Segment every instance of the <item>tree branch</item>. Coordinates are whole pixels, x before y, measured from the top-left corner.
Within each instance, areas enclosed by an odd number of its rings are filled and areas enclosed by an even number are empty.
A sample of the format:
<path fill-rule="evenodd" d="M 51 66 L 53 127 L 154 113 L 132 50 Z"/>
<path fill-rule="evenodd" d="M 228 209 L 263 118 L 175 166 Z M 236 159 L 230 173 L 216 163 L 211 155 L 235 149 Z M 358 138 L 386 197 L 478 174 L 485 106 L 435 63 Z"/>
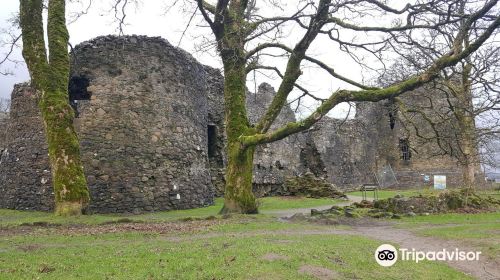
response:
<path fill-rule="evenodd" d="M 485 32 L 460 53 L 449 52 L 438 59 L 423 73 L 407 80 L 381 89 L 361 90 L 357 91 L 347 90 L 341 90 L 334 93 L 309 116 L 301 121 L 289 123 L 282 127 L 267 133 L 259 133 L 249 136 L 241 136 L 239 140 L 246 146 L 252 146 L 276 141 L 284 138 L 290 135 L 307 129 L 322 118 L 326 113 L 338 104 L 342 102 L 359 101 L 369 101 L 374 102 L 393 97 L 398 96 L 404 93 L 415 89 L 439 76 L 439 72 L 446 67 L 452 66 L 475 51 L 490 37 L 494 30 L 500 26 L 500 16 L 485 30 Z"/>

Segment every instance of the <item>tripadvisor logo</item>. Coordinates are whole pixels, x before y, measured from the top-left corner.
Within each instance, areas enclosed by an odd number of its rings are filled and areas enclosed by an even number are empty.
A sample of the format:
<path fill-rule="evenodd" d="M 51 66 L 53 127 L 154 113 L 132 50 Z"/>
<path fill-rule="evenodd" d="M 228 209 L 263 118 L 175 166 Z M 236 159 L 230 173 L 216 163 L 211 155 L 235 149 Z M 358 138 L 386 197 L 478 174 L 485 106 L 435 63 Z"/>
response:
<path fill-rule="evenodd" d="M 382 266 L 387 267 L 391 266 L 395 264 L 398 258 L 397 251 L 395 247 L 389 244 L 382 244 L 376 249 L 375 254 L 375 258 L 378 264 Z"/>
<path fill-rule="evenodd" d="M 469 252 L 459 250 L 458 247 L 451 251 L 446 249 L 444 249 L 437 251 L 416 251 L 413 247 L 411 250 L 403 248 L 399 248 L 400 260 L 405 261 L 413 261 L 417 263 L 424 260 L 433 261 L 439 260 L 440 261 L 478 261 L 481 253 L 480 251 L 476 252 L 469 251 Z M 383 244 L 378 247 L 375 252 L 375 259 L 379 265 L 386 267 L 394 265 L 398 259 L 398 250 L 393 246 L 389 244 Z"/>

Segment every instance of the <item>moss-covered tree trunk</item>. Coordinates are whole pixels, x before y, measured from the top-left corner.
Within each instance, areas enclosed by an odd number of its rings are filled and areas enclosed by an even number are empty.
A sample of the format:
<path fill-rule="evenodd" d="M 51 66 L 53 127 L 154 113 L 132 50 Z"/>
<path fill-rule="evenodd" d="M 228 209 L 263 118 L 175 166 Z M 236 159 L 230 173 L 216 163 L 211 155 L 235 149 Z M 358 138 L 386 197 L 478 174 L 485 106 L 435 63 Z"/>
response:
<path fill-rule="evenodd" d="M 227 147 L 228 163 L 227 163 L 224 207 L 221 212 L 224 213 L 244 213 L 246 214 L 257 213 L 257 207 L 255 197 L 252 191 L 252 178 L 253 160 L 255 148 L 253 146 L 245 147 L 240 140 L 241 136 L 254 134 L 255 130 L 250 125 L 247 117 L 246 106 L 246 78 L 245 65 L 242 50 L 244 48 L 233 48 L 233 51 L 228 52 L 228 56 L 224 60 L 225 79 L 224 86 L 225 112 L 225 124 L 227 136 Z M 229 40 L 228 45 L 236 44 L 234 41 Z"/>
<path fill-rule="evenodd" d="M 246 55 L 244 46 L 245 42 L 245 24 L 243 3 L 240 1 L 231 1 L 228 9 L 224 15 L 225 27 L 219 42 L 218 46 L 224 67 L 224 91 L 225 113 L 225 125 L 227 137 L 227 152 L 228 160 L 226 174 L 226 181 L 224 199 L 224 206 L 221 213 L 239 213 L 250 214 L 257 213 L 257 209 L 256 200 L 252 190 L 253 160 L 255 148 L 252 144 L 245 146 L 241 141 L 242 136 L 255 134 L 255 130 L 250 124 L 247 116 L 246 105 Z"/>
<path fill-rule="evenodd" d="M 49 60 L 45 47 L 44 32 L 42 15 L 43 9 L 43 0 L 20 0 L 20 24 L 22 32 L 23 46 L 23 55 L 30 73 L 32 84 L 37 90 L 39 94 L 39 105 L 45 126 L 50 160 L 55 197 L 55 213 L 59 215 L 80 215 L 83 207 L 89 200 L 89 194 L 80 157 L 79 142 L 73 126 L 74 112 L 69 104 L 68 91 L 69 67 L 68 43 L 69 37 L 66 26 L 65 13 L 65 0 L 50 0 L 48 4 L 48 17 L 47 32 L 49 51 Z"/>
<path fill-rule="evenodd" d="M 242 150 L 240 142 L 234 142 L 228 144 L 229 154 L 226 175 L 226 181 L 224 201 L 224 206 L 221 212 L 224 213 L 234 213 L 253 214 L 258 213 L 256 201 L 252 188 L 253 165 L 254 147 L 243 149 Z"/>

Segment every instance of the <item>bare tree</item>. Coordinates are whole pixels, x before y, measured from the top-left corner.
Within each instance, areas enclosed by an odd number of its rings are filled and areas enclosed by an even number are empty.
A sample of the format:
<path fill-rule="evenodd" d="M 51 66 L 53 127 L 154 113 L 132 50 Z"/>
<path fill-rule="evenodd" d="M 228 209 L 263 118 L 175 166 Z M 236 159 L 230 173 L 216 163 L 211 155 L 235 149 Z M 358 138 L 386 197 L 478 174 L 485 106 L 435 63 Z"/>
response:
<path fill-rule="evenodd" d="M 454 66 L 443 69 L 438 77 L 427 90 L 418 91 L 416 94 L 423 96 L 425 101 L 421 104 L 405 104 L 404 100 L 399 100 L 401 112 L 407 129 L 412 131 L 418 137 L 419 146 L 434 143 L 439 148 L 437 153 L 429 156 L 444 155 L 456 158 L 463 171 L 463 182 L 465 187 L 472 188 L 475 182 L 475 173 L 479 171 L 481 163 L 490 163 L 494 159 L 488 156 L 488 143 L 500 136 L 500 47 L 496 40 L 490 40 L 477 51 Z M 444 46 L 449 48 L 456 44 L 458 48 L 467 48 L 470 44 L 470 34 L 477 32 L 485 26 L 475 25 L 471 30 L 460 31 L 463 21 L 449 25 L 446 29 L 448 33 L 460 32 L 464 34 L 461 42 L 456 42 L 446 37 L 442 40 L 435 39 L 416 46 L 406 46 L 397 51 L 402 55 L 392 69 L 384 75 L 385 82 L 403 80 L 426 68 L 435 58 L 443 55 L 442 51 Z M 465 14 L 466 0 L 457 1 L 460 14 Z M 423 123 L 428 123 L 427 130 L 418 126 Z M 493 32 L 492 38 L 498 37 L 498 32 Z M 480 156 L 479 151 L 483 151 L 484 155 Z"/>
<path fill-rule="evenodd" d="M 342 102 L 361 101 L 376 101 L 397 96 L 417 88 L 437 78 L 442 70 L 455 65 L 480 48 L 500 25 L 497 0 L 477 1 L 466 6 L 467 13 L 461 11 L 455 0 L 421 0 L 397 9 L 384 1 L 370 0 L 339 0 L 299 1 L 299 6 L 290 14 L 286 14 L 280 1 L 271 0 L 265 1 L 229 0 L 208 1 L 196 0 L 194 4 L 210 29 L 224 68 L 225 127 L 228 139 L 227 152 L 228 164 L 226 172 L 225 200 L 222 212 L 256 213 L 257 207 L 252 190 L 252 162 L 256 145 L 273 142 L 309 128 L 331 109 Z M 365 53 L 382 66 L 387 56 L 397 54 L 396 49 L 402 45 L 418 45 L 433 38 L 423 36 L 430 31 L 449 38 L 453 44 L 440 56 L 432 59 L 425 69 L 403 81 L 383 87 L 368 85 L 343 75 L 341 69 L 335 69 L 326 62 L 306 52 L 319 36 L 328 38 L 333 47 L 350 56 L 354 62 L 368 69 L 385 71 L 383 67 L 375 69 L 359 53 Z M 336 90 L 326 98 L 320 98 L 320 104 L 310 115 L 299 121 L 289 123 L 272 131 L 271 126 L 294 89 L 302 91 L 305 97 L 314 95 L 298 82 L 306 63 L 313 64 L 329 73 L 332 78 L 348 84 L 348 88 Z M 245 103 L 247 75 L 253 71 L 274 71 L 282 79 L 272 103 L 255 126 L 249 123 Z M 283 31 L 286 25 L 301 30 L 299 38 L 294 46 L 288 46 L 289 40 Z M 266 65 L 265 57 L 277 56 L 276 51 L 282 52 L 278 56 L 285 58 L 284 66 Z M 460 24 L 460 29 L 448 35 L 446 28 L 452 24 Z M 391 24 L 376 24 L 380 18 L 394 18 Z M 272 7 L 273 15 L 266 14 L 265 5 Z M 463 46 L 464 36 L 469 36 L 470 45 Z M 182 4 L 191 2 L 187 0 Z"/>
<path fill-rule="evenodd" d="M 116 30 L 117 30 L 119 36 L 121 36 L 125 34 L 125 26 L 128 24 L 126 23 L 127 11 L 128 7 L 132 5 L 133 6 L 137 7 L 140 1 L 136 0 L 113 0 L 111 1 L 112 5 L 111 12 L 113 13 L 114 21 L 114 22 L 117 26 Z"/>
<path fill-rule="evenodd" d="M 5 65 L 10 64 L 16 66 L 20 63 L 20 61 L 13 59 L 12 56 L 14 52 L 19 46 L 21 36 L 19 30 L 19 18 L 17 15 L 8 19 L 7 22 L 8 26 L 0 29 L 0 47 L 6 51 L 0 55 L 0 75 L 2 76 L 13 75 L 13 72 Z"/>

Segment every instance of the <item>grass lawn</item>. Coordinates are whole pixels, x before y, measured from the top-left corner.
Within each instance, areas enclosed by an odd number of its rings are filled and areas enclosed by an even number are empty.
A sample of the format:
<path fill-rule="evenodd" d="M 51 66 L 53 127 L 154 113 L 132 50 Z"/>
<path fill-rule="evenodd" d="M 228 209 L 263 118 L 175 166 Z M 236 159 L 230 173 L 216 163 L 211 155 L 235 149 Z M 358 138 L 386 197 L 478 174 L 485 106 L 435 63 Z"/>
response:
<path fill-rule="evenodd" d="M 258 199 L 259 206 L 259 210 L 265 211 L 280 210 L 288 209 L 305 208 L 315 207 L 329 205 L 333 205 L 337 203 L 343 201 L 327 198 L 316 198 L 294 197 L 266 197 Z"/>
<path fill-rule="evenodd" d="M 483 253 L 493 257 L 498 257 L 500 254 L 500 212 L 493 213 L 467 214 L 459 214 L 455 213 L 424 216 L 419 216 L 411 218 L 403 218 L 397 226 L 410 229 L 419 235 L 436 237 L 446 239 L 457 240 L 461 242 L 465 245 L 470 245 L 481 249 Z"/>
<path fill-rule="evenodd" d="M 439 190 L 435 190 L 426 188 L 428 189 L 420 189 L 398 190 L 379 190 L 378 193 L 379 199 L 382 199 L 391 198 L 398 194 L 402 195 L 406 197 L 415 196 L 421 194 L 434 194 L 439 192 Z M 353 196 L 357 196 L 362 197 L 362 192 L 360 191 L 354 191 L 356 192 L 351 192 L 346 194 Z M 373 192 L 367 192 L 367 197 L 369 198 L 373 198 Z"/>
<path fill-rule="evenodd" d="M 310 230 L 319 230 L 323 226 L 312 226 L 308 224 L 293 224 L 278 222 L 263 215 L 258 215 L 243 222 L 237 217 L 227 223 L 213 226 L 197 232 L 163 234 L 155 233 L 123 232 L 100 234 L 59 234 L 53 231 L 42 231 L 29 235 L 9 235 L 0 237 L 0 279 L 207 279 L 316 279 L 307 273 L 328 273 L 340 279 L 400 279 L 404 275 L 404 279 L 470 279 L 463 274 L 452 269 L 442 263 L 426 262 L 417 264 L 410 262 L 399 262 L 391 268 L 380 267 L 373 259 L 373 252 L 381 243 L 362 237 L 345 235 L 307 234 Z"/>
<path fill-rule="evenodd" d="M 325 275 L 337 279 L 471 279 L 464 274 L 438 262 L 397 262 L 394 266 L 387 268 L 380 267 L 375 261 L 373 256 L 375 249 L 382 243 L 364 237 L 340 233 L 330 234 L 333 229 L 349 229 L 345 226 L 337 227 L 304 223 L 287 223 L 265 214 L 246 216 L 235 215 L 225 219 L 219 216 L 206 220 L 189 221 L 188 217 L 209 217 L 217 214 L 222 205 L 222 199 L 217 199 L 216 205 L 199 209 L 172 211 L 132 216 L 116 215 L 96 215 L 73 218 L 55 217 L 48 213 L 0 210 L 0 279 L 315 279 Z M 337 201 L 331 199 L 289 198 L 261 198 L 261 210 L 266 211 L 332 205 Z M 401 220 L 402 226 L 418 231 L 420 225 L 439 224 L 448 221 L 467 227 L 471 222 L 463 217 L 440 215 Z M 476 225 L 493 224 L 496 217 L 489 214 L 480 214 L 471 219 Z M 59 224 L 63 226 L 18 226 L 40 222 Z M 127 218 L 141 223 L 130 223 L 102 224 Z"/>

